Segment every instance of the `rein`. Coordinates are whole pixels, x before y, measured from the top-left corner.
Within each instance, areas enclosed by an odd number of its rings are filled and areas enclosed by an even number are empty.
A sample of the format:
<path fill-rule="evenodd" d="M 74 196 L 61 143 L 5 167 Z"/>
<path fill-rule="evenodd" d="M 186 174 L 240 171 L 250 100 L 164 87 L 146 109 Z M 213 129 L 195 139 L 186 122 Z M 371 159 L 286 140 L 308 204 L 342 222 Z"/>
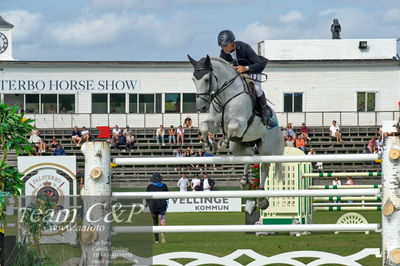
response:
<path fill-rule="evenodd" d="M 225 81 L 221 87 L 214 91 L 212 91 L 212 81 L 214 76 L 218 83 L 218 78 L 213 72 L 212 66 L 208 68 L 196 68 L 195 71 L 209 71 L 210 75 L 209 86 L 208 91 L 204 93 L 196 93 L 196 97 L 201 99 L 211 105 L 217 113 L 222 113 L 221 125 L 220 125 L 223 133 L 226 137 L 226 133 L 224 129 L 224 119 L 225 107 L 234 99 L 240 95 L 244 93 L 250 95 L 250 92 L 246 82 L 242 77 L 243 90 L 231 97 L 223 103 L 220 97 L 219 97 L 225 90 L 231 86 L 240 75 L 242 73 L 237 73 L 234 77 L 227 81 Z M 254 118 L 254 110 L 253 113 L 249 118 L 247 127 L 243 135 L 247 132 L 248 127 Z M 254 81 L 257 79 L 248 78 Z M 267 74 L 262 74 L 265 75 L 267 78 Z M 259 82 L 265 82 L 265 80 Z"/>

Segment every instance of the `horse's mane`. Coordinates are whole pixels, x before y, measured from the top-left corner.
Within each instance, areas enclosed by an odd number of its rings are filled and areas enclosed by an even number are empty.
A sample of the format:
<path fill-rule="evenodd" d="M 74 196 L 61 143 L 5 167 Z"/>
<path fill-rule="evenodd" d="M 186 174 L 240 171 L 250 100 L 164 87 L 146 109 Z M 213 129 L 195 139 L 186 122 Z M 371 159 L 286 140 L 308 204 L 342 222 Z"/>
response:
<path fill-rule="evenodd" d="M 217 57 L 210 57 L 211 60 L 217 61 L 223 64 L 230 66 L 230 64 L 225 60 L 221 58 Z"/>

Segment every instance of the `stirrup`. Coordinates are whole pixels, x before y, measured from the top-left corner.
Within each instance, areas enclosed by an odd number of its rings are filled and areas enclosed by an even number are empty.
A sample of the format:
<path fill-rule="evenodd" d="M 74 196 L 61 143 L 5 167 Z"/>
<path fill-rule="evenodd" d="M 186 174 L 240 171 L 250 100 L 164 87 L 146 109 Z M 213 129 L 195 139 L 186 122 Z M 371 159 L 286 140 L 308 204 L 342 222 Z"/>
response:
<path fill-rule="evenodd" d="M 266 120 L 272 121 L 273 125 L 274 126 L 270 126 L 269 127 L 268 122 L 266 126 L 267 130 L 273 129 L 274 128 L 278 126 L 279 125 L 277 119 L 276 121 L 274 117 L 266 117 Z"/>

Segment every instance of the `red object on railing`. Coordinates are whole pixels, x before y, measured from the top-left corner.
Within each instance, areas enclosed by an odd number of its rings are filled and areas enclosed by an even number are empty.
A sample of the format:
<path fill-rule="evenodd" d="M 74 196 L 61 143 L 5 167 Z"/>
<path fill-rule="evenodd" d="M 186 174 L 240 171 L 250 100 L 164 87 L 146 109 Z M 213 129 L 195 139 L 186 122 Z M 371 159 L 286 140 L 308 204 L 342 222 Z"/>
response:
<path fill-rule="evenodd" d="M 95 138 L 105 138 L 109 139 L 110 137 L 110 127 L 108 126 L 99 126 L 95 127 L 99 130 L 99 133 L 97 137 Z"/>

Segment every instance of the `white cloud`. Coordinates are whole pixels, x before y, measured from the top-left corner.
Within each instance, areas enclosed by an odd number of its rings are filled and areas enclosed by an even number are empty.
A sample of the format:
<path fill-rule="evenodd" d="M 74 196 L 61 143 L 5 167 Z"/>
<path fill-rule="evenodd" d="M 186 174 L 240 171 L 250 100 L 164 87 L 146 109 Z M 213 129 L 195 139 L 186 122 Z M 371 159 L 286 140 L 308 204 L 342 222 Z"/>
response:
<path fill-rule="evenodd" d="M 301 12 L 297 11 L 291 11 L 286 14 L 281 16 L 280 17 L 280 21 L 287 24 L 298 21 L 303 19 L 303 16 Z"/>
<path fill-rule="evenodd" d="M 145 47 L 173 47 L 180 46 L 194 34 L 193 29 L 194 26 L 193 19 L 182 13 L 178 13 L 171 18 L 164 20 L 159 19 L 154 15 L 143 15 L 131 12 L 114 13 L 110 12 L 99 16 L 91 15 L 86 14 L 75 21 L 65 23 L 57 26 L 49 30 L 49 34 L 59 43 L 64 46 L 77 47 L 86 47 L 98 45 L 119 45 L 119 42 L 123 41 L 127 43 L 141 44 Z M 190 24 L 192 28 L 186 27 Z"/>
<path fill-rule="evenodd" d="M 48 31 L 49 33 L 56 41 L 65 46 L 69 46 L 76 47 L 110 43 L 121 35 L 129 27 L 130 23 L 128 16 L 118 16 L 112 13 L 107 13 L 96 17 L 97 16 L 80 17 L 75 21 L 58 25 L 56 25 Z"/>
<path fill-rule="evenodd" d="M 244 41 L 251 43 L 249 44 L 253 44 L 271 37 L 271 30 L 269 26 L 265 25 L 258 21 L 254 22 L 254 23 L 247 25 L 245 29 L 241 31 L 238 31 L 238 35 L 239 39 L 246 40 Z"/>
<path fill-rule="evenodd" d="M 12 10 L 8 11 L 2 12 L 2 16 L 10 23 L 14 25 L 13 34 L 13 39 L 16 41 L 23 41 L 35 39 L 36 38 L 31 38 L 35 35 L 38 34 L 43 27 L 42 22 L 42 15 L 38 13 L 31 13 L 27 11 L 23 10 Z"/>
<path fill-rule="evenodd" d="M 119 10 L 125 10 L 127 9 L 137 11 L 160 12 L 164 12 L 165 10 L 185 6 L 189 7 L 194 5 L 199 6 L 203 6 L 207 7 L 211 4 L 216 8 L 224 8 L 224 5 L 238 4 L 242 3 L 243 4 L 249 3 L 245 0 L 168 0 L 170 1 L 162 0 L 102 0 L 90 0 L 90 7 L 96 9 Z"/>

